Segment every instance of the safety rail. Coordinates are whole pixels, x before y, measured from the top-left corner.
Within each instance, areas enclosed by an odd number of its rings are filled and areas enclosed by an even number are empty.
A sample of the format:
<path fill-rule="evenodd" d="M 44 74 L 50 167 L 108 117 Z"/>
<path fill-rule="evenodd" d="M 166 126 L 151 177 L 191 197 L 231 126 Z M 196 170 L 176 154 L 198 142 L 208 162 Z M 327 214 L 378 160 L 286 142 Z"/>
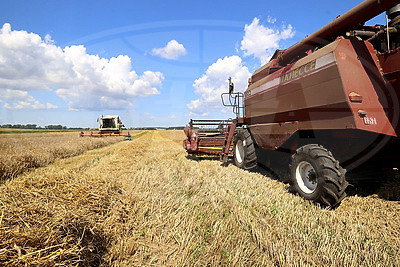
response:
<path fill-rule="evenodd" d="M 236 115 L 236 118 L 243 117 L 244 117 L 244 107 L 243 102 L 244 98 L 244 94 L 240 92 L 236 92 L 236 93 L 231 92 L 229 93 L 223 93 L 221 94 L 221 98 L 223 106 L 229 107 L 233 107 L 232 108 L 233 113 Z"/>

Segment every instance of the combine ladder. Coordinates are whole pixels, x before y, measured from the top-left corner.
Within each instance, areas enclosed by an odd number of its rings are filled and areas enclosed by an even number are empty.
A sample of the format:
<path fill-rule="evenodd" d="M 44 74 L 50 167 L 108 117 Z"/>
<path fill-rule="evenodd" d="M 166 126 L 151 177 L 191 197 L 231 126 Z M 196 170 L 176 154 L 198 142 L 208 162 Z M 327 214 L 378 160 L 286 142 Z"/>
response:
<path fill-rule="evenodd" d="M 225 164 L 228 160 L 228 158 L 230 151 L 236 128 L 237 122 L 235 119 L 231 124 L 226 124 L 224 128 L 224 137 L 225 135 L 224 143 L 220 156 L 220 161 L 224 162 Z"/>

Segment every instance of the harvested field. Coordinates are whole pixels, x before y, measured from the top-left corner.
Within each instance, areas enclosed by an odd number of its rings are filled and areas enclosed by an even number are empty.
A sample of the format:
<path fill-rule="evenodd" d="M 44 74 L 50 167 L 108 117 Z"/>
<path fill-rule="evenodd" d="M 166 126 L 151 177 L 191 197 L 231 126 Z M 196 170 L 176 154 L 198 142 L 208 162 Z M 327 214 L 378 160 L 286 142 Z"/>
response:
<path fill-rule="evenodd" d="M 57 159 L 78 155 L 85 151 L 101 147 L 115 143 L 124 140 L 123 137 L 111 138 L 83 138 L 79 137 L 79 132 L 58 132 L 36 133 L 24 133 L 20 130 L 19 134 L 0 134 L 0 181 L 6 179 L 13 178 L 27 170 L 38 167 L 45 166 Z"/>
<path fill-rule="evenodd" d="M 346 198 L 337 210 L 324 210 L 286 191 L 286 185 L 256 172 L 250 173 L 234 166 L 222 167 L 218 160 L 188 158 L 179 141 L 184 134 L 180 132 L 152 131 L 144 134 L 130 142 L 121 142 L 72 157 L 56 161 L 48 166 L 25 173 L 0 185 L 0 264 L 19 266 L 26 264 L 47 265 L 64 264 L 126 266 L 235 265 L 286 266 L 388 266 L 400 265 L 400 224 L 398 217 L 400 210 L 399 201 L 384 200 L 375 195 L 364 197 L 353 196 Z"/>

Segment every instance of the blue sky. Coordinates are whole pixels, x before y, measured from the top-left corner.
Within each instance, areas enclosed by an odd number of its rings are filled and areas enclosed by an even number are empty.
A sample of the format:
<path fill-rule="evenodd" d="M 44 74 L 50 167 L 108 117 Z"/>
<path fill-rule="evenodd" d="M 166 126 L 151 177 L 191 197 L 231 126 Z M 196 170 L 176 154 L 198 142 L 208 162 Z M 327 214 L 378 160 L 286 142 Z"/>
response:
<path fill-rule="evenodd" d="M 96 118 L 104 114 L 119 114 L 127 127 L 185 125 L 190 118 L 228 118 L 234 116 L 229 110 L 223 109 L 219 102 L 219 94 L 227 89 L 227 77 L 232 76 L 238 90 L 244 90 L 251 73 L 265 63 L 276 48 L 286 48 L 328 23 L 336 17 L 357 5 L 361 1 L 277 1 L 121 1 L 39 1 L 2 0 L 0 14 L 0 123 L 22 124 L 33 123 L 43 126 L 50 124 L 85 127 L 97 127 Z M 385 20 L 381 16 L 371 22 L 383 24 Z"/>

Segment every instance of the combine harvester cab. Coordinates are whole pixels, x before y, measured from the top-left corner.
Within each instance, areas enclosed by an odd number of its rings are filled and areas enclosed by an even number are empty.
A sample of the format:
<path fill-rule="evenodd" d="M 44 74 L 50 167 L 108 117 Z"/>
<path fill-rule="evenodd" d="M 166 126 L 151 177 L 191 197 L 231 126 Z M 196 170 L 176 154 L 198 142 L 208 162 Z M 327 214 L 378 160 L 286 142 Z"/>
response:
<path fill-rule="evenodd" d="M 371 174 L 373 169 L 378 175 L 382 167 L 391 170 L 400 168 L 400 158 L 396 155 L 400 149 L 400 107 L 400 0 L 366 0 L 327 25 L 286 50 L 277 50 L 269 62 L 254 73 L 244 94 L 244 114 L 233 120 L 229 129 L 218 136 L 218 142 L 211 136 L 205 136 L 193 125 L 189 125 L 185 131 L 188 138 L 184 141 L 188 153 L 211 153 L 202 144 L 205 137 L 207 144 L 216 143 L 212 154 L 219 154 L 224 161 L 231 151 L 236 165 L 248 169 L 253 168 L 255 161 L 267 165 L 278 157 L 289 168 L 291 189 L 303 197 L 327 207 L 337 207 L 345 197 L 349 179 L 362 178 L 360 169 Z M 388 15 L 385 25 L 365 26 L 364 22 L 384 12 Z M 230 87 L 230 97 L 236 98 Z M 235 102 L 235 110 L 240 109 L 240 105 Z M 226 141 L 219 141 L 224 136 Z"/>
<path fill-rule="evenodd" d="M 130 131 L 126 131 L 122 130 L 124 126 L 118 115 L 106 115 L 108 116 L 103 116 L 96 121 L 98 121 L 100 126 L 98 130 L 95 131 L 85 132 L 82 131 L 80 134 L 81 137 L 92 137 L 121 136 L 125 136 L 127 140 L 131 140 L 131 136 L 129 132 Z"/>

